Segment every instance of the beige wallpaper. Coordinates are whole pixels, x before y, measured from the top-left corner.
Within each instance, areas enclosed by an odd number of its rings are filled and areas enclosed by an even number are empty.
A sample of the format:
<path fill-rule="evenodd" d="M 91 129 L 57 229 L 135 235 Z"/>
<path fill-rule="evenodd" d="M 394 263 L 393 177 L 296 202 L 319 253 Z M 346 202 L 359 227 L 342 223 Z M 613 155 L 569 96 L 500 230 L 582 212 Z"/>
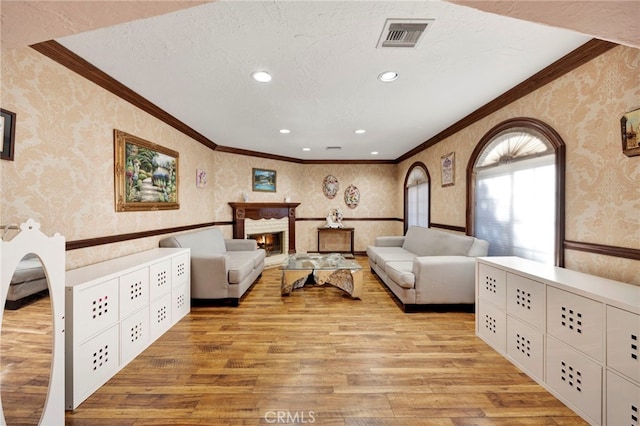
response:
<path fill-rule="evenodd" d="M 432 179 L 432 222 L 461 226 L 465 226 L 466 192 L 466 170 L 473 148 L 491 128 L 501 122 L 514 117 L 534 117 L 547 123 L 559 133 L 566 146 L 566 240 L 577 241 L 640 249 L 640 157 L 626 157 L 621 151 L 620 118 L 624 113 L 640 107 L 640 50 L 621 46 L 615 48 L 548 85 L 464 129 L 446 140 L 399 164 L 399 174 L 404 175 L 413 162 L 421 161 L 426 164 Z M 636 261 L 567 250 L 565 254 L 567 268 L 640 285 L 640 262 Z M 455 172 L 456 180 L 454 187 L 440 187 L 439 157 L 453 151 L 456 156 Z"/>
<path fill-rule="evenodd" d="M 1 107 L 17 113 L 15 162 L 0 161 L 0 223 L 19 223 L 31 217 L 40 222 L 45 233 L 60 232 L 69 241 L 208 222 L 232 220 L 228 201 L 241 201 L 241 192 L 248 192 L 251 201 L 282 201 L 286 195 L 300 204 L 296 215 L 302 219 L 324 218 L 330 208 L 342 207 L 346 225 L 356 227 L 356 250 L 363 251 L 377 235 L 402 233 L 401 221 L 378 221 L 374 218 L 402 218 L 402 186 L 407 168 L 415 161 L 425 162 L 432 179 L 432 222 L 464 227 L 466 194 L 465 171 L 474 144 L 495 124 L 518 115 L 539 118 L 557 129 L 567 145 L 567 239 L 640 249 L 639 197 L 640 157 L 626 158 L 620 151 L 619 119 L 622 113 L 640 106 L 639 50 L 620 46 L 532 94 L 495 113 L 399 165 L 305 165 L 212 151 L 29 48 L 2 51 Z M 113 189 L 113 129 L 119 129 L 180 152 L 180 210 L 158 212 L 115 212 Z M 567 251 L 567 267 L 640 285 L 637 261 Z M 68 269 L 157 246 L 160 236 L 66 252 Z M 251 169 L 255 167 L 277 170 L 277 193 L 251 192 Z M 308 251 L 316 249 L 316 228 L 324 221 L 304 220 L 296 222 L 297 249 Z M 455 186 L 440 187 L 440 156 L 455 151 Z M 331 201 L 322 194 L 322 180 L 329 173 L 339 178 L 340 195 Z M 352 211 L 342 201 L 342 191 L 350 184 L 357 186 L 361 194 L 360 205 Z M 208 172 L 208 184 L 203 190 L 195 187 L 196 168 Z M 231 236 L 231 226 L 222 226 L 225 235 Z M 373 219 L 352 221 L 348 218 Z"/>

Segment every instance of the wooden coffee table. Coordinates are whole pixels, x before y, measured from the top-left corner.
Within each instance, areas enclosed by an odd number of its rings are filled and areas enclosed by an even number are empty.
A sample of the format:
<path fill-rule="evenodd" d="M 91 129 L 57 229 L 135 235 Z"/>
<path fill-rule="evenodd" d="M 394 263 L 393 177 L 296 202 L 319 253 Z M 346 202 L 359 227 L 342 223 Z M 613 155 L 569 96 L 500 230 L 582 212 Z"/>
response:
<path fill-rule="evenodd" d="M 280 268 L 282 272 L 281 292 L 282 296 L 288 296 L 292 290 L 304 287 L 308 282 L 311 275 L 313 276 L 313 285 L 332 285 L 346 292 L 353 298 L 360 298 L 362 293 L 362 267 L 353 259 L 346 259 L 340 254 L 292 254 Z"/>

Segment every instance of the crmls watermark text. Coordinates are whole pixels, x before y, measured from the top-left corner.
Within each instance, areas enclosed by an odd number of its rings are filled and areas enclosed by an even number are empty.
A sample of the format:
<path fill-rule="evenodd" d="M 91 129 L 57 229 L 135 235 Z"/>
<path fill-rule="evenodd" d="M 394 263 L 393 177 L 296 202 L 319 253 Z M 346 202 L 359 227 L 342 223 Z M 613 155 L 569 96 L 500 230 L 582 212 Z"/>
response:
<path fill-rule="evenodd" d="M 273 424 L 301 424 L 308 423 L 310 424 L 315 423 L 315 411 L 296 411 L 292 412 L 287 410 L 274 410 L 272 411 L 267 411 L 264 416 L 265 422 Z"/>

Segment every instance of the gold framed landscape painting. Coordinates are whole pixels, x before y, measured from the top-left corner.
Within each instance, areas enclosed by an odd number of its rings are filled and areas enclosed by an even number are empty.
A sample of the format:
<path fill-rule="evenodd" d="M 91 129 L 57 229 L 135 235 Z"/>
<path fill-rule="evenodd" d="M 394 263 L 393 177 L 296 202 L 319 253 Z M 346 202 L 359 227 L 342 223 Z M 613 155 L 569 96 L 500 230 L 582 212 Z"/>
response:
<path fill-rule="evenodd" d="M 179 156 L 178 152 L 172 150 L 119 130 L 114 130 L 115 165 L 114 170 L 115 192 L 115 207 L 117 212 L 128 211 L 145 211 L 179 209 L 178 188 L 178 176 Z"/>

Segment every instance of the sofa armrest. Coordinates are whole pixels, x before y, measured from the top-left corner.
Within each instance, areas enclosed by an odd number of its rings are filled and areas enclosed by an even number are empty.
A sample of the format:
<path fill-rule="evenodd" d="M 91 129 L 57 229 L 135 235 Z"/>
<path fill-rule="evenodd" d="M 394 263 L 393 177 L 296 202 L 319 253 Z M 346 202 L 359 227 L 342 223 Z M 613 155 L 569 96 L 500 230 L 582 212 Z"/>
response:
<path fill-rule="evenodd" d="M 404 236 L 380 236 L 375 238 L 375 242 L 374 245 L 380 247 L 402 247 L 404 242 L 405 238 Z"/>
<path fill-rule="evenodd" d="M 224 239 L 227 252 L 228 251 L 252 251 L 257 249 L 257 241 L 252 239 Z"/>
<path fill-rule="evenodd" d="M 475 258 L 464 256 L 425 256 L 415 258 L 413 262 L 413 272 L 415 276 L 416 303 L 449 304 L 455 303 L 466 304 L 475 302 Z"/>
<path fill-rule="evenodd" d="M 225 254 L 213 254 L 209 255 L 199 255 L 191 256 L 191 290 L 193 298 L 209 299 L 225 297 L 228 289 L 229 256 Z"/>

